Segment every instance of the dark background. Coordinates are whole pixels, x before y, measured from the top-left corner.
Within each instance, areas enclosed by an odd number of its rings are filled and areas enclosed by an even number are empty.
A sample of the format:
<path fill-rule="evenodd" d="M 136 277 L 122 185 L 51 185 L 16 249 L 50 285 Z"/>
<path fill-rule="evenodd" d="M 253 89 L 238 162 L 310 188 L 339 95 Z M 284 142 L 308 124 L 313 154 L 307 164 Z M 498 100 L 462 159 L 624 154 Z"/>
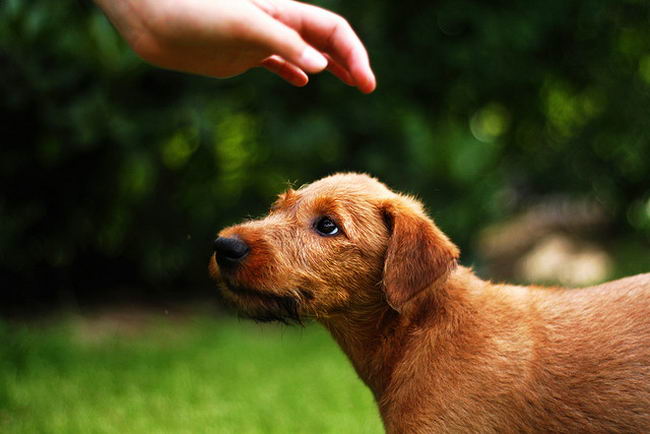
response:
<path fill-rule="evenodd" d="M 156 69 L 137 59 L 94 5 L 72 0 L 4 1 L 0 5 L 0 299 L 4 311 L 108 302 L 119 299 L 149 301 L 210 296 L 214 292 L 206 271 L 212 238 L 221 227 L 264 212 L 288 181 L 298 185 L 337 171 L 370 172 L 394 188 L 420 196 L 439 225 L 464 250 L 462 263 L 474 266 L 484 277 L 495 277 L 490 266 L 491 245 L 480 247 L 486 228 L 503 227 L 537 205 L 568 221 L 578 208 L 598 216 L 596 223 L 564 228 L 607 253 L 611 264 L 604 278 L 650 270 L 650 5 L 645 0 L 444 1 L 332 0 L 317 3 L 347 17 L 367 46 L 378 82 L 376 93 L 363 95 L 326 74 L 315 76 L 306 88 L 294 88 L 262 69 L 228 80 L 209 79 Z"/>

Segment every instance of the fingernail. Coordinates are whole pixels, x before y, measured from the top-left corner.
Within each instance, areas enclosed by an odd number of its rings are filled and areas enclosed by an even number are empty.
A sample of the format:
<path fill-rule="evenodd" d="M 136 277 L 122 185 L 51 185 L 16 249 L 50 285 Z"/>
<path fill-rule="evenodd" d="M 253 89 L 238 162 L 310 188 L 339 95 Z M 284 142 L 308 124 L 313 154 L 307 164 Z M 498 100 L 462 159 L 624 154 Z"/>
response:
<path fill-rule="evenodd" d="M 311 47 L 307 47 L 303 52 L 300 59 L 300 63 L 303 67 L 311 72 L 318 72 L 326 68 L 328 64 L 327 59 L 320 53 Z"/>

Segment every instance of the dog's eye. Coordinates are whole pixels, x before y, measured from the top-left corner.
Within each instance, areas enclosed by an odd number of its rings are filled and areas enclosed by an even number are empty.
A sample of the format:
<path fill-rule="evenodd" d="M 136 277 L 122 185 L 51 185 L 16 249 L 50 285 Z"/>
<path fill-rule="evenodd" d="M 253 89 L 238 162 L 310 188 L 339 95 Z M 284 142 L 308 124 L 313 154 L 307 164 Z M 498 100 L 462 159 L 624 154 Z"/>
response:
<path fill-rule="evenodd" d="M 327 217 L 322 217 L 316 222 L 315 227 L 316 231 L 321 235 L 326 236 L 331 236 L 335 235 L 339 233 L 339 229 L 335 223 L 331 219 Z"/>

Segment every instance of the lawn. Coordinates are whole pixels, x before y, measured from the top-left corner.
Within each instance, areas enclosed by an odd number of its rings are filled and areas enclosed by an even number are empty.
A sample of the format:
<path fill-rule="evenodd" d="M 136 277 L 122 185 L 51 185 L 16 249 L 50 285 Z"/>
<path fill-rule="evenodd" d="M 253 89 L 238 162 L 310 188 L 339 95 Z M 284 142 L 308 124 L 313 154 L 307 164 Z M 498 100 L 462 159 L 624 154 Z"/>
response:
<path fill-rule="evenodd" d="M 43 324 L 17 325 L 0 322 L 0 431 L 4 433 L 315 433 L 382 433 L 382 426 L 370 393 L 357 377 L 345 357 L 324 330 L 315 324 L 306 327 L 264 326 L 231 318 L 192 315 L 181 318 L 149 316 L 146 321 L 134 321 L 121 318 L 99 321 L 76 315 Z"/>

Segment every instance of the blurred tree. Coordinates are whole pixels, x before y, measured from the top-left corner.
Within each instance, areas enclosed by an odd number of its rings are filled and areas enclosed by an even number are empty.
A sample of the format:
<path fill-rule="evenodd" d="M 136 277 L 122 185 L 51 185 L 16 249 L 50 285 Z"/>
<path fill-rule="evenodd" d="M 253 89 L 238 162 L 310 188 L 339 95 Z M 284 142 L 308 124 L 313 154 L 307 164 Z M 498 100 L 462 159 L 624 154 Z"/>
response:
<path fill-rule="evenodd" d="M 0 70 L 2 155 L 0 159 L 0 266 L 6 303 L 108 294 L 120 286 L 138 287 L 144 297 L 185 288 L 210 288 L 204 273 L 212 239 L 218 228 L 249 215 L 261 214 L 288 180 L 300 184 L 338 170 L 369 171 L 393 187 L 420 195 L 444 230 L 466 250 L 463 262 L 472 263 L 472 242 L 481 226 L 505 218 L 537 196 L 558 192 L 595 198 L 609 210 L 616 224 L 603 238 L 635 260 L 620 259 L 617 273 L 648 269 L 650 236 L 650 5 L 643 0 L 522 2 L 518 1 L 324 1 L 319 3 L 347 17 L 367 44 L 378 80 L 378 90 L 368 97 L 328 76 L 316 76 L 307 88 L 295 89 L 262 70 L 229 80 L 214 80 L 158 70 L 141 62 L 125 45 L 97 9 L 71 0 L 30 2 L 6 0 L 0 4 Z"/>

